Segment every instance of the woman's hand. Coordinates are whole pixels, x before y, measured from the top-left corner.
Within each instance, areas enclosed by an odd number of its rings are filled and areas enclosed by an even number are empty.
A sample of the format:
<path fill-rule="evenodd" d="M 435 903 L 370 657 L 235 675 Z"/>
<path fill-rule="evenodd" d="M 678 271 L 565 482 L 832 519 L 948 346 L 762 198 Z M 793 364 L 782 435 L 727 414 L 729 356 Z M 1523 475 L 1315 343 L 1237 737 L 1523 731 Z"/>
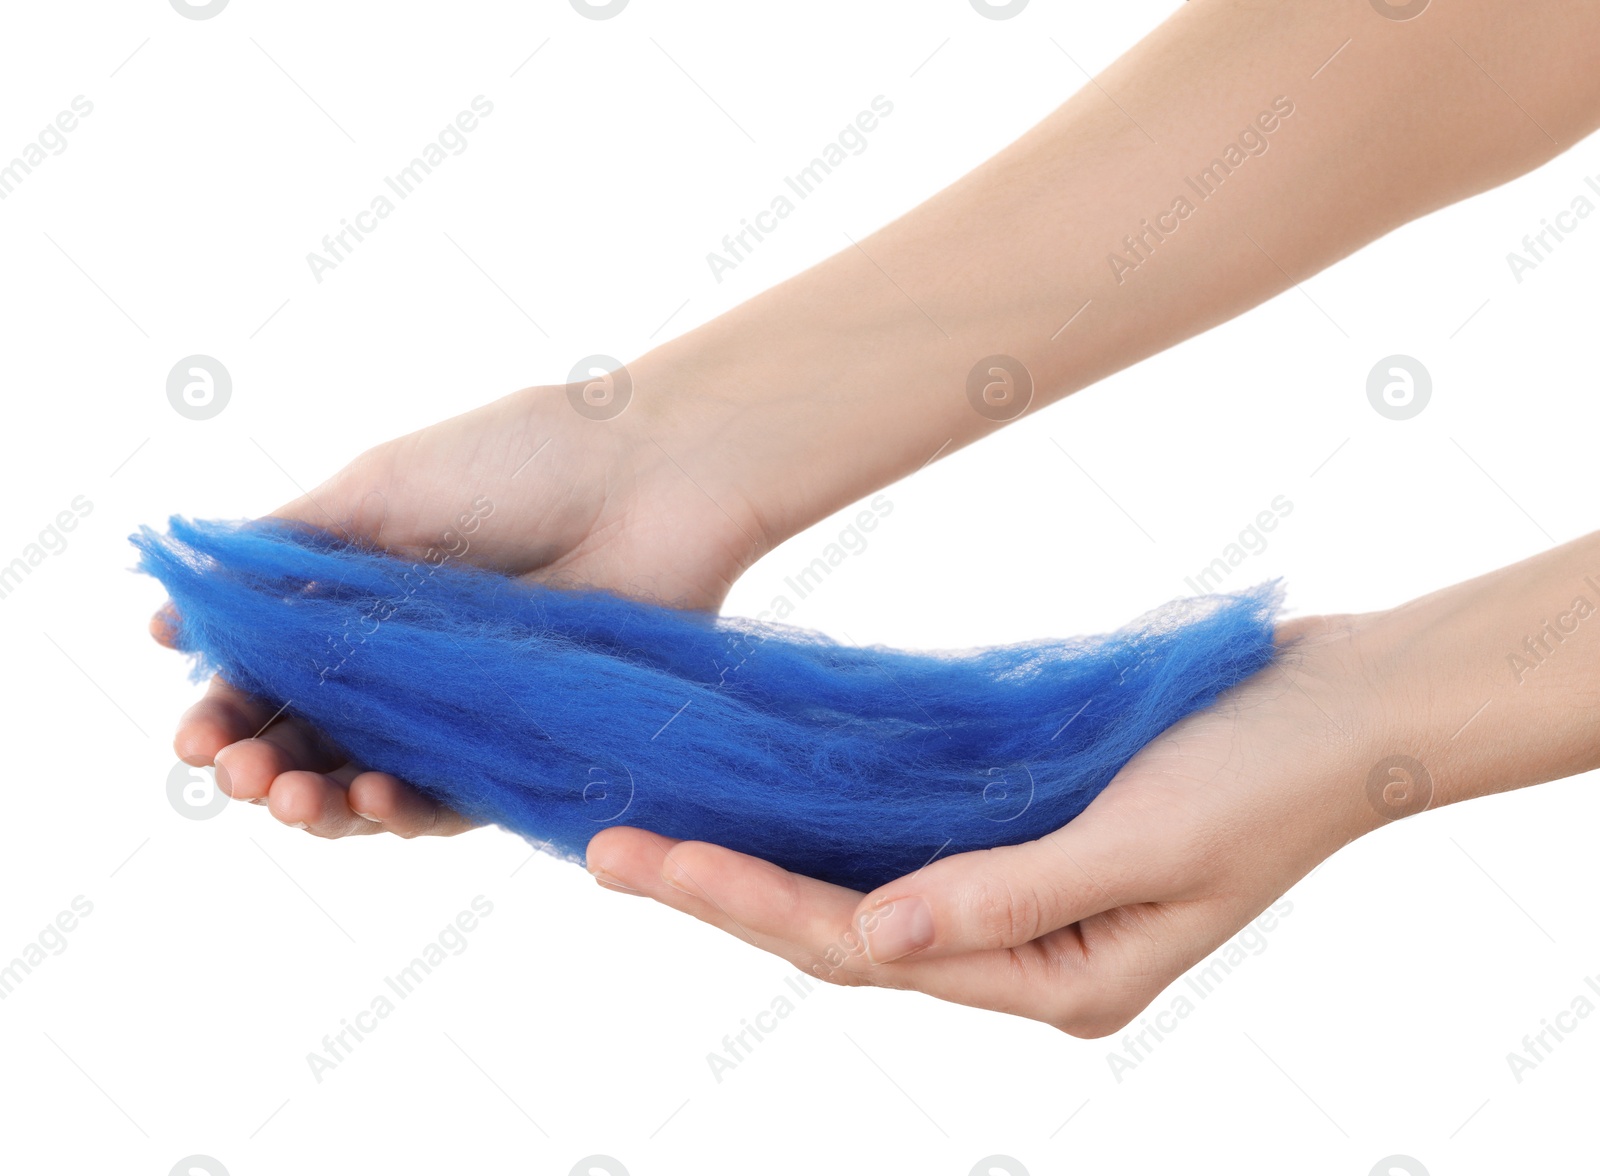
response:
<path fill-rule="evenodd" d="M 939 998 L 1039 1019 L 1080 1037 L 1103 1036 L 1127 1024 L 1165 987 L 1231 937 L 1326 857 L 1357 836 L 1421 810 L 1600 768 L 1600 532 L 1385 612 L 1295 621 L 1280 627 L 1278 661 L 1142 748 L 1077 820 L 1038 842 L 940 859 L 867 895 L 796 875 L 727 849 L 621 828 L 607 829 L 590 842 L 587 865 L 603 885 L 651 897 L 748 940 L 829 981 L 921 990 Z"/>
<path fill-rule="evenodd" d="M 527 389 L 462 416 L 384 444 L 362 455 L 317 490 L 273 513 L 435 563 L 456 559 L 534 580 L 593 587 L 688 608 L 716 609 L 736 577 L 768 546 L 759 514 L 728 477 L 732 464 L 678 437 L 686 434 L 637 403 L 610 420 L 579 411 L 567 387 Z M 185 763 L 216 766 L 218 786 L 236 798 L 267 805 L 276 819 L 326 837 L 389 831 L 406 836 L 457 834 L 470 824 L 385 772 L 366 771 L 296 719 L 274 715 L 277 706 L 248 696 L 216 677 L 202 700 L 181 718 L 174 746 Z M 650 399 L 683 421 L 692 419 L 692 408 L 652 385 Z M 172 644 L 175 618 L 165 609 L 151 623 L 157 639 Z"/>
<path fill-rule="evenodd" d="M 751 942 L 828 981 L 919 990 L 942 999 L 1031 1017 L 1085 1038 L 1108 1034 L 1128 1023 L 1171 982 L 1238 931 L 1331 852 L 1386 819 L 1368 800 L 1368 776 L 1376 762 L 1392 751 L 1372 704 L 1388 653 L 1366 637 L 1365 618 L 1341 617 L 1292 623 L 1280 631 L 1281 659 L 1207 710 L 1183 720 L 1140 752 L 1078 819 L 1038 842 L 944 858 L 866 895 L 794 874 L 728 849 L 622 828 L 603 831 L 589 843 L 588 866 L 602 884 L 646 895 Z"/>

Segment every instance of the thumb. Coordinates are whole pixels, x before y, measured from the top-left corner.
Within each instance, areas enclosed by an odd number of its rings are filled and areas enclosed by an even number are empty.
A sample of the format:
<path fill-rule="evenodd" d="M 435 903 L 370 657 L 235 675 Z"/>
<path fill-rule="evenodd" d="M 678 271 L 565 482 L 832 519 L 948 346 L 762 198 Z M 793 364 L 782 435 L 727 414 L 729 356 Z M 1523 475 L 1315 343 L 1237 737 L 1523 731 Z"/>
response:
<path fill-rule="evenodd" d="M 879 965 L 918 953 L 926 958 L 1015 947 L 1101 912 L 1147 898 L 1135 892 L 1137 851 L 1110 844 L 1089 829 L 1071 825 L 1042 839 L 1014 846 L 969 852 L 935 862 L 864 897 L 854 916 L 872 962 Z"/>

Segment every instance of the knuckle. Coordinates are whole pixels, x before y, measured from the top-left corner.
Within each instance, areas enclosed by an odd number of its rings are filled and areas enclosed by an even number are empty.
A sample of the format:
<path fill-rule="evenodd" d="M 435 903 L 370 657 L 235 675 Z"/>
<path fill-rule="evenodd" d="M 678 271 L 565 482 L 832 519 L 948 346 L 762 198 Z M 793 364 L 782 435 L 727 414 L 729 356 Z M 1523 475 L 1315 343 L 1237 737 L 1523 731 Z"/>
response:
<path fill-rule="evenodd" d="M 994 884 L 984 886 L 974 898 L 973 922 L 982 947 L 990 949 L 1016 945 L 1034 940 L 1045 931 L 1042 905 L 1036 889 L 1014 885 L 1009 879 L 999 879 Z"/>
<path fill-rule="evenodd" d="M 441 809 L 436 805 L 430 804 L 427 811 L 427 819 L 416 829 L 419 835 L 432 835 L 438 832 L 441 820 Z"/>
<path fill-rule="evenodd" d="M 681 875 L 699 892 L 707 895 L 720 893 L 719 880 L 719 861 L 716 847 L 706 842 L 685 840 L 671 847 L 664 856 L 663 871 L 670 870 Z"/>
<path fill-rule="evenodd" d="M 389 816 L 384 817 L 381 822 L 383 828 L 394 833 L 403 839 L 410 840 L 428 835 L 432 831 L 436 818 L 420 817 L 415 813 L 403 809 Z M 354 821 L 365 823 L 366 819 L 356 814 Z M 359 824 L 352 823 L 352 828 L 360 828 Z"/>
<path fill-rule="evenodd" d="M 805 894 L 797 877 L 781 869 L 774 868 L 763 872 L 762 885 L 773 908 L 785 922 L 798 918 L 805 913 L 807 906 Z"/>

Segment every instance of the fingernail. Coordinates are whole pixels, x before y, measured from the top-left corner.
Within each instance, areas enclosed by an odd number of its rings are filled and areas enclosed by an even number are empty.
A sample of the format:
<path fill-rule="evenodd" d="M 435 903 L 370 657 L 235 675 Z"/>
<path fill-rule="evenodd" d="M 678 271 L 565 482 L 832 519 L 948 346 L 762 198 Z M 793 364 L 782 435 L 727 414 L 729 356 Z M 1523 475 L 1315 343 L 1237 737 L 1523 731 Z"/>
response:
<path fill-rule="evenodd" d="M 591 868 L 590 872 L 599 886 L 615 891 L 640 896 L 642 892 L 626 886 L 617 881 L 614 877 L 604 871 L 597 868 Z"/>
<path fill-rule="evenodd" d="M 669 856 L 663 862 L 661 874 L 662 880 L 680 892 L 696 897 L 700 897 L 701 893 L 691 877 Z"/>
<path fill-rule="evenodd" d="M 935 937 L 931 908 L 922 898 L 914 896 L 897 900 L 885 906 L 875 908 L 862 914 L 858 920 L 870 961 L 877 965 L 901 959 L 930 945 Z"/>
<path fill-rule="evenodd" d="M 295 822 L 293 823 L 289 823 L 288 827 L 303 831 L 308 830 L 308 824 L 305 822 Z"/>
<path fill-rule="evenodd" d="M 248 803 L 255 805 L 266 805 L 269 800 L 265 797 L 256 797 L 254 798 L 245 798 Z"/>
<path fill-rule="evenodd" d="M 357 811 L 356 815 L 357 815 L 370 822 L 375 823 L 382 823 L 379 818 L 366 813 Z"/>
<path fill-rule="evenodd" d="M 231 778 L 224 765 L 219 762 L 214 762 L 214 778 L 216 787 L 231 798 L 233 794 Z"/>

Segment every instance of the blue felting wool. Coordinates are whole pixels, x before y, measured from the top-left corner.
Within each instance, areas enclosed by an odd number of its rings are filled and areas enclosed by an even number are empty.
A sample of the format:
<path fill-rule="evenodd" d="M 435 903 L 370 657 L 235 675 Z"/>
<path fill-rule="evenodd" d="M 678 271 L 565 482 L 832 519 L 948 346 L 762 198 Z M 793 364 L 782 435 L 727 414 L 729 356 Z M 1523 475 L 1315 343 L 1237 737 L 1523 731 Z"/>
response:
<path fill-rule="evenodd" d="M 142 553 L 140 568 L 163 582 L 181 618 L 176 644 L 196 656 L 196 675 L 218 672 L 235 686 L 307 720 L 365 766 L 393 773 L 456 811 L 509 828 L 574 861 L 598 829 L 618 823 L 727 846 L 826 881 L 864 891 L 915 870 L 937 856 L 1035 839 L 1070 822 L 1148 740 L 1272 661 L 1277 586 L 1181 602 L 1111 635 L 942 654 L 846 647 L 804 630 L 638 603 L 600 592 L 552 589 L 457 565 L 413 564 L 290 524 L 174 520 L 166 537 L 145 528 L 133 541 Z"/>

